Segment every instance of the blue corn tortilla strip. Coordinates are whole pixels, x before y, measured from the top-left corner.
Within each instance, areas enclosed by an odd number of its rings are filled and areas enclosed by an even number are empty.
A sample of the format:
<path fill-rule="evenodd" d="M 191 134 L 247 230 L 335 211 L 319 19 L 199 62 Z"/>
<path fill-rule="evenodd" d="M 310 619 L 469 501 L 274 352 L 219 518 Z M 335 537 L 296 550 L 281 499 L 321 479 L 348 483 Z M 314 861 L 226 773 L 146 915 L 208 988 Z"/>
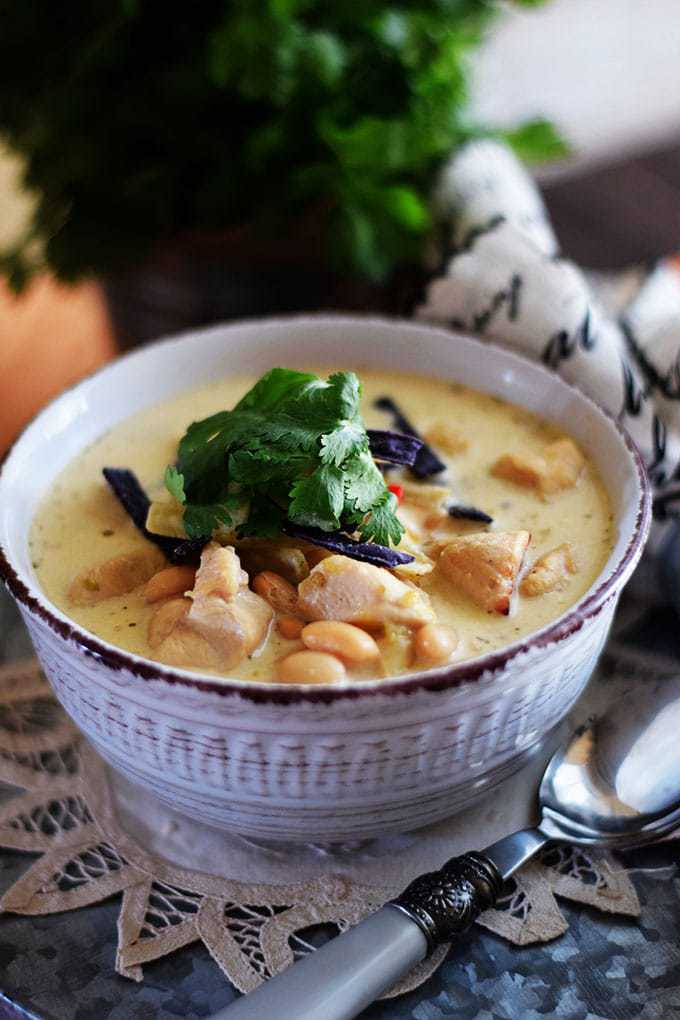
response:
<path fill-rule="evenodd" d="M 417 431 L 392 398 L 387 396 L 376 399 L 374 407 L 388 412 L 392 415 L 394 426 L 401 432 L 420 440 L 422 445 L 416 456 L 414 463 L 410 467 L 411 472 L 418 478 L 423 479 L 440 473 L 446 470 L 446 465 L 422 439 Z"/>
<path fill-rule="evenodd" d="M 111 489 L 142 535 L 161 549 L 172 564 L 193 564 L 199 561 L 201 551 L 208 539 L 181 539 L 158 535 L 151 532 L 145 527 L 150 501 L 134 472 L 128 469 L 105 467 L 102 472 Z"/>
<path fill-rule="evenodd" d="M 448 515 L 456 519 L 460 519 L 489 524 L 493 523 L 493 518 L 485 512 L 475 507 L 458 504 L 452 504 L 447 507 Z"/>
<path fill-rule="evenodd" d="M 283 526 L 283 531 L 289 536 L 302 539 L 337 553 L 381 567 L 391 568 L 413 562 L 414 557 L 387 547 L 371 543 L 360 542 L 348 536 L 338 532 L 329 533 L 316 528 L 300 526 L 288 521 Z"/>
<path fill-rule="evenodd" d="M 416 436 L 396 433 L 391 431 L 383 430 L 368 429 L 369 446 L 371 454 L 377 460 L 411 467 L 415 462 L 419 452 L 423 445 L 422 441 Z"/>

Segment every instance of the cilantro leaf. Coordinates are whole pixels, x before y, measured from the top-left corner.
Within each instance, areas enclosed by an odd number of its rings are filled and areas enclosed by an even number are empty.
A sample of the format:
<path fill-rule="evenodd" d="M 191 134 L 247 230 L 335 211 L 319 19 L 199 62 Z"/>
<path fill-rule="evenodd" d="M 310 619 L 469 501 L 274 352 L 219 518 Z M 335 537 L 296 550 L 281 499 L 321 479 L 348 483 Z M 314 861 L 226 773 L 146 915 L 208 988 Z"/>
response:
<path fill-rule="evenodd" d="M 387 491 L 383 477 L 368 451 L 363 451 L 346 466 L 345 473 L 345 493 L 349 511 L 361 511 L 366 512 L 376 505 Z"/>
<path fill-rule="evenodd" d="M 353 418 L 359 414 L 359 408 L 361 392 L 361 387 L 358 377 L 353 372 L 341 372 L 332 374 L 329 378 L 328 383 L 333 399 L 337 401 L 337 411 L 338 417 Z"/>
<path fill-rule="evenodd" d="M 340 526 L 340 519 L 344 506 L 344 480 L 342 471 L 332 465 L 322 465 L 310 475 L 295 482 L 290 492 L 291 500 L 287 515 L 294 523 L 319 528 L 324 531 L 338 530 Z"/>
<path fill-rule="evenodd" d="M 273 368 L 262 377 L 235 406 L 234 411 L 254 409 L 264 412 L 275 409 L 282 399 L 290 399 L 295 392 L 301 390 L 307 385 L 318 381 L 317 377 L 312 374 L 283 368 Z"/>
<path fill-rule="evenodd" d="M 370 453 L 369 438 L 360 413 L 361 384 L 353 372 L 335 372 L 326 381 L 309 373 L 276 367 L 265 374 L 231 411 L 221 411 L 189 426 L 179 445 L 177 467 L 169 466 L 164 477 L 167 489 L 185 506 L 184 525 L 188 535 L 209 537 L 217 528 L 236 527 L 240 535 L 269 536 L 281 531 L 286 521 L 327 532 L 350 528 L 374 535 L 379 543 L 398 542 L 403 533 L 389 501 L 385 482 Z M 234 510 L 241 512 L 234 523 Z"/>
<path fill-rule="evenodd" d="M 187 506 L 184 512 L 183 521 L 184 528 L 189 538 L 198 538 L 211 535 L 216 529 L 224 526 L 228 528 L 232 527 L 233 519 L 229 509 L 235 509 L 234 505 L 230 507 L 225 503 L 218 503 L 214 504 L 202 505 L 196 504 Z"/>
<path fill-rule="evenodd" d="M 250 450 L 246 449 L 237 450 L 228 457 L 228 470 L 230 479 L 244 485 L 261 485 L 268 482 L 281 481 L 285 482 L 290 476 L 291 472 L 301 475 L 313 470 L 317 460 L 310 454 L 292 454 L 286 451 L 256 447 Z"/>
<path fill-rule="evenodd" d="M 238 537 L 250 537 L 275 538 L 281 534 L 285 519 L 285 515 L 281 508 L 263 492 L 252 496 L 249 514 L 247 520 L 238 527 Z"/>
<path fill-rule="evenodd" d="M 321 437 L 321 449 L 320 456 L 323 463 L 332 464 L 339 467 L 351 456 L 365 452 L 368 448 L 368 442 L 365 430 L 361 424 L 344 419 L 337 428 Z"/>
<path fill-rule="evenodd" d="M 386 546 L 399 544 L 404 533 L 404 529 L 395 512 L 397 504 L 396 498 L 392 493 L 386 492 L 362 525 L 360 533 L 362 541 L 375 543 Z"/>
<path fill-rule="evenodd" d="M 168 465 L 165 472 L 164 481 L 166 488 L 175 499 L 180 503 L 184 503 L 186 499 L 184 489 L 184 476 L 172 465 Z"/>

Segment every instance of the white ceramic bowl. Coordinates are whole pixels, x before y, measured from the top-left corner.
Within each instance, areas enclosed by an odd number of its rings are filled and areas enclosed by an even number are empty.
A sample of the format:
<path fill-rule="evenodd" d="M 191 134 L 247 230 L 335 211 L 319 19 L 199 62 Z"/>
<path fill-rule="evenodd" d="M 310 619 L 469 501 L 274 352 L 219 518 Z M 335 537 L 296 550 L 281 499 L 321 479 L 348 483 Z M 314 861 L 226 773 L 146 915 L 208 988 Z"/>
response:
<path fill-rule="evenodd" d="M 450 814 L 516 769 L 545 733 L 561 719 L 584 688 L 604 642 L 619 595 L 640 556 L 649 525 L 651 497 L 639 454 L 623 431 L 593 403 L 551 373 L 508 352 L 446 331 L 405 322 L 336 316 L 281 319 L 222 326 L 148 346 L 104 368 L 55 400 L 30 424 L 13 448 L 0 475 L 0 566 L 28 626 L 36 651 L 61 703 L 102 756 L 131 779 L 153 790 L 164 802 L 204 821 L 257 836 L 305 840 L 337 840 L 412 829 Z M 37 503 L 69 460 L 120 420 L 183 389 L 232 373 L 260 373 L 274 365 L 304 366 L 313 363 L 394 368 L 454 380 L 514 402 L 563 426 L 585 447 L 601 472 L 615 508 L 618 536 L 612 555 L 590 592 L 553 624 L 505 649 L 456 665 L 393 679 L 336 687 L 286 686 L 217 679 L 192 671 L 165 667 L 117 649 L 82 629 L 46 599 L 31 566 L 27 535 Z"/>

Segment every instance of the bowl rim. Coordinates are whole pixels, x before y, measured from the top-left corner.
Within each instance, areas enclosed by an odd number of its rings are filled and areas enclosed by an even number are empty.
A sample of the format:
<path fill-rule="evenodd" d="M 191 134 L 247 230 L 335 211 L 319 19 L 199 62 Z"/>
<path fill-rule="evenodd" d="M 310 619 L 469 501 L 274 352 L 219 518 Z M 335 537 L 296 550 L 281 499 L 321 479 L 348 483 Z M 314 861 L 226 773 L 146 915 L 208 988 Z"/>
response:
<path fill-rule="evenodd" d="M 634 524 L 626 548 L 608 575 L 553 622 L 501 648 L 464 661 L 398 676 L 338 685 L 309 685 L 243 680 L 164 665 L 107 643 L 89 632 L 63 613 L 56 611 L 37 585 L 32 591 L 15 570 L 10 554 L 0 539 L 0 578 L 17 603 L 44 623 L 63 640 L 76 646 L 77 650 L 116 672 L 125 671 L 142 680 L 160 681 L 222 696 L 236 696 L 250 702 L 289 705 L 303 703 L 329 703 L 382 695 L 408 694 L 418 690 L 434 692 L 476 682 L 501 670 L 513 660 L 529 652 L 554 645 L 580 630 L 589 620 L 596 617 L 627 580 L 639 560 L 651 526 L 652 510 L 651 486 L 642 456 L 631 436 L 618 419 L 572 383 L 538 363 L 500 345 L 480 339 L 464 332 L 397 316 L 324 312 L 240 319 L 164 336 L 105 363 L 51 399 L 24 425 L 0 461 L 0 477 L 22 438 L 52 407 L 116 365 L 142 356 L 163 346 L 180 343 L 201 334 L 246 326 L 263 327 L 285 324 L 337 324 L 369 326 L 411 327 L 440 336 L 461 337 L 491 355 L 498 353 L 522 366 L 527 365 L 567 388 L 610 423 L 623 441 L 636 469 L 639 491 Z"/>

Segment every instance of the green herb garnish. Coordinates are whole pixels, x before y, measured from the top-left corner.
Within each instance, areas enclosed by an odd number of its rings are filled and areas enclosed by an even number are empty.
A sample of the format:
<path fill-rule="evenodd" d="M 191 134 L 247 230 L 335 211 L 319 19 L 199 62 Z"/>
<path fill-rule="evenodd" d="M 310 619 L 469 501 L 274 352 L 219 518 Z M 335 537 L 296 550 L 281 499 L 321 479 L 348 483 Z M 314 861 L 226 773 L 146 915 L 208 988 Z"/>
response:
<path fill-rule="evenodd" d="M 218 528 L 237 529 L 240 536 L 274 537 L 287 521 L 328 532 L 358 530 L 361 540 L 387 546 L 398 544 L 405 530 L 395 514 L 396 504 L 370 454 L 369 439 L 359 409 L 361 386 L 354 372 L 333 373 L 326 382 L 312 374 L 277 367 L 265 374 L 231 411 L 224 411 L 190 425 L 179 445 L 177 467 L 168 466 L 164 480 L 168 491 L 185 507 L 183 524 L 189 538 L 209 536 Z"/>

